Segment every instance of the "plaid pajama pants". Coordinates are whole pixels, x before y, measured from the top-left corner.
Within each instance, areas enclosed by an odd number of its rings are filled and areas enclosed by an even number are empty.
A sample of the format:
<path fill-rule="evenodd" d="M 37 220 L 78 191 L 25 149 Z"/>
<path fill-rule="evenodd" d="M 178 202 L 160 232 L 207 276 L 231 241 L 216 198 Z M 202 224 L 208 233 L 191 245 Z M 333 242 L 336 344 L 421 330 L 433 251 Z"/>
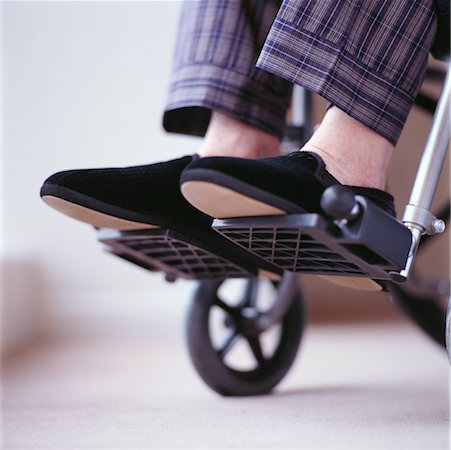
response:
<path fill-rule="evenodd" d="M 351 116 L 395 144 L 398 139 L 423 78 L 429 51 L 434 41 L 437 24 L 434 0 L 282 0 L 198 0 L 185 2 L 181 16 L 168 99 L 163 119 L 163 125 L 167 131 L 202 136 L 206 131 L 212 111 L 217 111 L 278 136 L 283 134 L 286 111 L 289 104 L 292 84 L 298 84 L 320 95 Z"/>

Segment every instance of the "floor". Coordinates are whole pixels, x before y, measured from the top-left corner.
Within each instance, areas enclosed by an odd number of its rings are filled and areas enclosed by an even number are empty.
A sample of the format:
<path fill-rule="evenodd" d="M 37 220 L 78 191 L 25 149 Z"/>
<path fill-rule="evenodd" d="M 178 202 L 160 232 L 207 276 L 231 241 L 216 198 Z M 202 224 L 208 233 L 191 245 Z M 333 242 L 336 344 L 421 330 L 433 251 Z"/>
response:
<path fill-rule="evenodd" d="M 99 448 L 112 449 L 226 448 L 355 449 L 447 449 L 449 441 L 449 370 L 446 355 L 411 325 L 405 323 L 385 325 L 312 326 L 306 332 L 301 349 L 293 369 L 272 395 L 252 398 L 221 398 L 202 383 L 189 362 L 182 333 L 167 333 L 160 336 L 96 337 L 49 344 L 11 361 L 5 367 L 3 381 L 3 449 L 52 449 Z"/>

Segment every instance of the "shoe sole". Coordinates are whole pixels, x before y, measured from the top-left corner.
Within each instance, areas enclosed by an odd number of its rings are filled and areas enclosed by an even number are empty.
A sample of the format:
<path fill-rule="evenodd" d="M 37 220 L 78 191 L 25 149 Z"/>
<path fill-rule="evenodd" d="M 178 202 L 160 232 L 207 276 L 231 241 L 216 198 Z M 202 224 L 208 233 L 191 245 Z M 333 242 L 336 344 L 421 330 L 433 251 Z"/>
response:
<path fill-rule="evenodd" d="M 110 228 L 124 231 L 128 230 L 147 229 L 158 228 L 158 226 L 144 223 L 137 222 L 116 217 L 97 211 L 88 208 L 78 204 L 70 202 L 61 198 L 48 195 L 46 195 L 41 198 L 45 203 L 54 209 L 74 219 L 91 225 L 97 228 Z"/>
<path fill-rule="evenodd" d="M 293 203 L 229 176 L 213 170 L 203 169 L 194 169 L 182 174 L 181 181 L 181 191 L 185 198 L 197 209 L 212 217 L 221 219 L 230 218 L 277 215 L 283 215 L 291 213 L 302 213 L 306 211 Z"/>
<path fill-rule="evenodd" d="M 219 219 L 227 219 L 244 217 L 275 216 L 307 212 L 298 206 L 284 199 L 243 182 L 223 173 L 208 169 L 193 169 L 181 175 L 181 191 L 185 198 L 195 207 L 206 214 Z M 378 291 L 383 289 L 381 285 L 370 278 L 333 275 L 318 275 L 334 284 L 359 290 Z M 256 255 L 261 257 L 258 253 L 254 253 L 251 247 L 244 247 L 233 240 L 233 236 L 225 236 L 237 245 Z M 257 250 L 261 250 L 262 242 L 260 242 Z M 267 261 L 273 264 L 277 264 L 273 261 Z"/>
<path fill-rule="evenodd" d="M 162 271 L 173 278 L 196 279 L 219 279 L 256 276 L 280 280 L 281 270 L 261 260 L 261 268 L 257 270 L 255 262 L 250 262 L 249 254 L 242 252 L 223 237 L 211 230 L 211 236 L 203 236 L 196 230 L 187 225 L 187 232 L 181 232 L 160 224 L 150 223 L 153 219 L 101 202 L 66 188 L 55 186 L 46 186 L 41 192 L 43 201 L 53 208 L 70 217 L 101 229 L 99 239 L 108 245 L 110 251 L 120 257 L 152 271 Z M 80 203 L 89 204 L 88 208 Z M 142 220 L 131 220 L 134 218 Z"/>

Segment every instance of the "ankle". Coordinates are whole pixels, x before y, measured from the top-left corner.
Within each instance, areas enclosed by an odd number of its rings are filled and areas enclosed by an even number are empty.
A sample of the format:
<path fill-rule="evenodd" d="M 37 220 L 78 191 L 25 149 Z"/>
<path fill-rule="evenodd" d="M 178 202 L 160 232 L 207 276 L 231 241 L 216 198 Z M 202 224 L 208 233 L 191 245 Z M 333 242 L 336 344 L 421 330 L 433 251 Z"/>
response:
<path fill-rule="evenodd" d="M 327 169 L 341 184 L 384 189 L 388 173 L 389 165 L 394 147 L 390 142 L 335 107 L 331 107 L 328 111 L 317 131 L 301 150 L 308 150 L 316 153 L 324 160 Z"/>
<path fill-rule="evenodd" d="M 224 115 L 217 112 L 213 112 L 209 126 L 202 145 L 198 152 L 201 157 L 218 156 L 229 156 L 255 159 L 270 156 L 274 156 L 280 154 L 280 139 L 273 135 Z"/>

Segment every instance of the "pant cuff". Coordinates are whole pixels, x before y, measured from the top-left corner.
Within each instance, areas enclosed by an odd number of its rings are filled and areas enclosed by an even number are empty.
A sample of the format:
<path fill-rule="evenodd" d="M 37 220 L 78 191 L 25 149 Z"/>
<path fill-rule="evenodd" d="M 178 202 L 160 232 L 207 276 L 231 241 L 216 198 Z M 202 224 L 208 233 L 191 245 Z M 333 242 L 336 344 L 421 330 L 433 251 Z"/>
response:
<path fill-rule="evenodd" d="M 243 123 L 253 126 L 281 138 L 285 128 L 285 118 L 291 95 L 291 85 L 282 79 L 277 79 L 258 69 L 254 70 L 254 77 L 229 69 L 203 63 L 199 65 L 188 65 L 177 69 L 172 75 L 168 98 L 163 118 L 163 126 L 166 131 L 201 136 L 205 134 L 208 126 L 212 111 L 217 111 L 238 120 Z"/>
<path fill-rule="evenodd" d="M 352 117 L 389 140 L 392 144 L 396 144 L 414 100 L 415 97 L 378 74 L 341 48 L 335 48 L 329 43 L 323 42 L 314 35 L 307 32 L 290 28 L 288 32 L 283 23 L 276 21 L 272 27 L 257 63 L 258 67 L 291 82 L 302 86 L 320 95 Z M 292 54 L 295 47 L 297 55 Z"/>

